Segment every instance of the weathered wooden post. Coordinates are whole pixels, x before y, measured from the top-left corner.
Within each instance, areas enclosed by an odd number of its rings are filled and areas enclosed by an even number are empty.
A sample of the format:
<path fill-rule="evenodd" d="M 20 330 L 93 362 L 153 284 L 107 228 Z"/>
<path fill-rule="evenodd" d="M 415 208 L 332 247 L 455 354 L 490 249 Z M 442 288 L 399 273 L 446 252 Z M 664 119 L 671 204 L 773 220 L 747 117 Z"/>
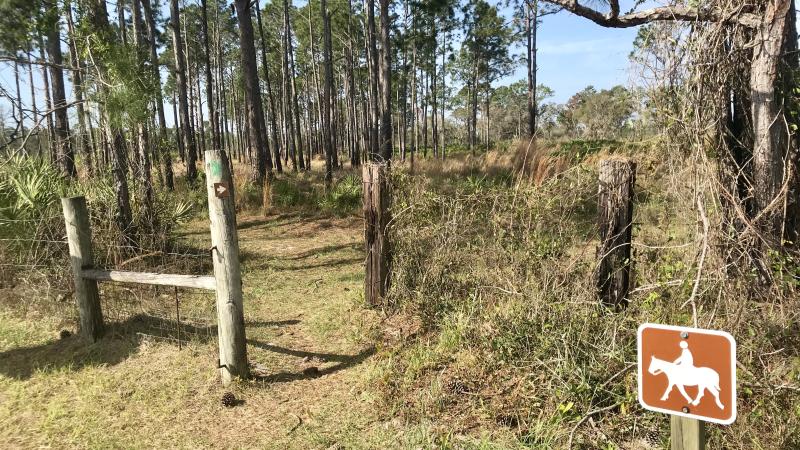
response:
<path fill-rule="evenodd" d="M 388 238 L 386 233 L 390 215 L 388 211 L 390 199 L 387 178 L 387 164 L 371 162 L 363 165 L 363 210 L 365 222 L 365 242 L 366 250 L 365 273 L 365 300 L 368 305 L 375 306 L 380 305 L 385 296 L 389 285 L 390 253 Z"/>
<path fill-rule="evenodd" d="M 599 171 L 598 216 L 599 239 L 597 276 L 596 281 L 599 298 L 604 305 L 619 310 L 627 306 L 630 283 L 633 202 L 636 167 L 635 162 L 624 158 L 613 158 L 601 161 Z"/>
<path fill-rule="evenodd" d="M 704 450 L 706 441 L 704 422 L 700 420 L 673 415 L 672 414 L 670 424 L 671 450 Z"/>
<path fill-rule="evenodd" d="M 212 248 L 211 252 L 213 261 L 216 284 L 216 302 L 218 317 L 219 362 L 223 384 L 227 384 L 235 377 L 246 378 L 249 374 L 247 357 L 243 307 L 243 299 L 239 255 L 238 236 L 236 225 L 234 193 L 226 152 L 219 150 L 210 150 L 205 152 L 205 166 L 210 222 Z"/>
<path fill-rule="evenodd" d="M 92 242 L 91 230 L 88 211 L 85 197 L 79 197 L 62 198 L 62 206 L 65 222 L 72 270 L 75 288 L 75 297 L 79 313 L 79 333 L 95 342 L 104 333 L 104 324 L 98 289 L 96 280 L 85 279 L 82 275 L 82 269 L 91 269 L 93 265 Z"/>

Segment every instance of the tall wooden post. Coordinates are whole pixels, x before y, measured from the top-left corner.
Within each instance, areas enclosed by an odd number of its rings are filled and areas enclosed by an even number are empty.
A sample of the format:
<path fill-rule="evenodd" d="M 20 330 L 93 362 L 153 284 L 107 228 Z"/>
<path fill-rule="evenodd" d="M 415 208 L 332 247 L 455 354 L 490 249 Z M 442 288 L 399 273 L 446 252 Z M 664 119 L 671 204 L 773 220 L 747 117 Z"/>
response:
<path fill-rule="evenodd" d="M 213 261 L 216 284 L 216 302 L 218 317 L 219 363 L 223 384 L 227 384 L 235 377 L 246 378 L 249 374 L 246 346 L 246 339 L 244 322 L 242 284 L 240 268 L 238 238 L 236 226 L 234 191 L 226 153 L 221 150 L 210 150 L 205 152 L 205 166 L 210 222 L 212 248 L 211 252 Z"/>
<path fill-rule="evenodd" d="M 627 297 L 630 285 L 633 201 L 636 166 L 635 162 L 622 158 L 614 158 L 601 161 L 599 171 L 598 216 L 599 239 L 597 276 L 596 280 L 599 298 L 604 305 L 619 310 L 627 306 Z"/>
<path fill-rule="evenodd" d="M 671 450 L 704 450 L 706 441 L 704 424 L 701 420 L 672 415 L 670 424 Z"/>
<path fill-rule="evenodd" d="M 390 253 L 388 238 L 386 234 L 388 224 L 390 217 L 388 210 L 390 200 L 387 179 L 387 163 L 368 163 L 363 166 L 362 172 L 363 182 L 363 210 L 365 222 L 365 242 L 366 250 L 365 273 L 365 300 L 367 304 L 373 306 L 380 305 L 385 296 L 389 285 Z"/>
<path fill-rule="evenodd" d="M 101 337 L 104 331 L 104 323 L 98 290 L 96 281 L 84 278 L 81 273 L 84 268 L 88 269 L 93 268 L 92 240 L 89 216 L 85 197 L 62 198 L 62 206 L 65 222 L 72 270 L 75 288 L 75 297 L 79 313 L 79 322 L 80 334 L 88 338 L 94 342 Z"/>

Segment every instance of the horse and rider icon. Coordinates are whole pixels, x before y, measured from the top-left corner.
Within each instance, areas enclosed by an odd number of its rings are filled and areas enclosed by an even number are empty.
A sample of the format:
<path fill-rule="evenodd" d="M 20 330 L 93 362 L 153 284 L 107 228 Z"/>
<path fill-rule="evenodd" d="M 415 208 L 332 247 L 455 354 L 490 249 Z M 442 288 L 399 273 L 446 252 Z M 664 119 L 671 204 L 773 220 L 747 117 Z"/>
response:
<path fill-rule="evenodd" d="M 720 424 L 729 425 L 735 421 L 737 412 L 736 351 L 736 342 L 731 334 L 721 330 L 703 329 L 652 323 L 643 323 L 637 329 L 638 400 L 644 409 Z"/>
<path fill-rule="evenodd" d="M 687 341 L 683 340 L 678 344 L 681 349 L 679 357 L 673 361 L 660 359 L 652 355 L 648 371 L 651 375 L 666 374 L 668 385 L 660 400 L 666 401 L 675 387 L 688 403 L 695 406 L 699 405 L 706 390 L 714 397 L 716 404 L 720 409 L 724 409 L 724 405 L 720 400 L 720 377 L 718 372 L 708 367 L 695 367 L 694 358 Z M 698 391 L 695 399 L 690 398 L 685 389 L 687 386 L 691 387 L 696 386 Z"/>

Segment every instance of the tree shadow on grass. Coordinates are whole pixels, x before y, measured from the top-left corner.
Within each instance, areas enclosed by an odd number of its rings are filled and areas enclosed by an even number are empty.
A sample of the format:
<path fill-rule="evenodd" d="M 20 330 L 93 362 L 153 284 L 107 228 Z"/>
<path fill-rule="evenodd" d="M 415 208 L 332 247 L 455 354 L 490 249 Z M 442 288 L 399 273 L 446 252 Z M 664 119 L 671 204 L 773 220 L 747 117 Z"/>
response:
<path fill-rule="evenodd" d="M 246 263 L 255 262 L 260 263 L 266 261 L 275 264 L 283 262 L 297 261 L 312 257 L 317 257 L 331 255 L 343 250 L 350 250 L 362 253 L 363 249 L 362 245 L 357 243 L 348 243 L 344 244 L 330 245 L 316 248 L 301 252 L 297 254 L 289 256 L 266 256 L 258 252 L 253 252 L 246 249 L 240 249 L 240 263 Z"/>
<path fill-rule="evenodd" d="M 347 243 L 343 244 L 329 245 L 312 249 L 296 254 L 297 255 L 283 257 L 284 260 L 298 260 L 308 258 L 312 256 L 319 256 L 334 253 L 343 250 L 363 251 L 363 244 L 359 242 L 360 243 Z"/>
<path fill-rule="evenodd" d="M 267 383 L 278 383 L 312 379 L 317 378 L 349 368 L 360 364 L 373 355 L 376 351 L 374 347 L 369 347 L 354 355 L 343 355 L 339 354 L 311 352 L 286 348 L 253 340 L 248 340 L 248 344 L 272 352 L 303 358 L 312 358 L 320 360 L 324 362 L 336 362 L 337 364 L 321 369 L 312 368 L 306 369 L 300 372 L 283 372 L 270 374 L 263 370 L 253 370 L 251 374 L 255 380 Z"/>
<path fill-rule="evenodd" d="M 140 314 L 129 318 L 123 322 L 106 324 L 105 336 L 93 344 L 76 335 L 35 346 L 10 349 L 0 353 L 0 374 L 10 378 L 21 380 L 29 379 L 37 373 L 57 372 L 61 370 L 78 371 L 86 367 L 111 366 L 121 363 L 138 351 L 141 342 L 149 337 L 169 342 L 186 341 L 204 343 L 217 339 L 217 326 L 198 326 L 181 323 L 179 328 L 174 320 Z M 287 382 L 320 377 L 361 363 L 375 353 L 375 348 L 368 348 L 355 355 L 342 355 L 330 353 L 320 353 L 289 349 L 248 339 L 248 344 L 265 350 L 302 358 L 312 358 L 326 362 L 336 362 L 333 366 L 317 370 L 307 370 L 299 373 L 287 372 L 272 374 L 254 372 L 254 380 L 267 382 Z M 301 323 L 296 318 L 290 320 L 251 322 L 247 326 L 287 326 Z"/>
<path fill-rule="evenodd" d="M 266 260 L 258 264 L 246 266 L 250 270 L 262 270 L 269 269 L 278 272 L 293 271 L 308 270 L 322 268 L 335 268 L 364 262 L 364 257 L 352 257 L 320 262 L 312 264 L 300 264 L 282 265 L 275 262 Z"/>
<path fill-rule="evenodd" d="M 308 219 L 307 215 L 300 213 L 288 213 L 275 216 L 269 216 L 261 218 L 249 218 L 237 223 L 237 230 L 243 230 L 251 228 L 261 227 L 274 228 L 296 224 Z"/>
<path fill-rule="evenodd" d="M 270 327 L 282 326 L 297 325 L 302 321 L 298 319 L 286 319 L 288 320 L 272 321 L 254 321 L 246 322 L 246 327 Z"/>
<path fill-rule="evenodd" d="M 64 369 L 75 371 L 88 367 L 103 365 L 115 365 L 125 360 L 137 351 L 142 341 L 150 336 L 155 339 L 174 342 L 183 341 L 199 342 L 203 343 L 216 338 L 216 326 L 205 327 L 182 323 L 178 326 L 176 321 L 154 316 L 139 314 L 117 323 L 107 323 L 104 336 L 96 342 L 92 343 L 78 335 L 74 335 L 35 346 L 10 349 L 0 353 L 0 374 L 17 379 L 27 379 L 39 372 L 54 372 Z"/>

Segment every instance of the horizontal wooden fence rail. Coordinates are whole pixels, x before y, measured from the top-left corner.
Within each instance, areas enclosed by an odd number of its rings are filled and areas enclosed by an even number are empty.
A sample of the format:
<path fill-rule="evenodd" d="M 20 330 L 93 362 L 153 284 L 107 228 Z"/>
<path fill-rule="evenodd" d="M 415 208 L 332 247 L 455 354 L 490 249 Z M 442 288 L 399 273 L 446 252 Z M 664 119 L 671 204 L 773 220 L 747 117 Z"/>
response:
<path fill-rule="evenodd" d="M 214 268 L 214 276 L 167 274 L 94 269 L 90 221 L 85 197 L 62 198 L 62 203 L 75 288 L 75 297 L 78 308 L 80 334 L 96 342 L 103 335 L 104 323 L 97 281 L 104 281 L 202 289 L 216 291 L 216 296 L 219 360 L 217 364 L 224 385 L 236 378 L 247 378 L 249 374 L 247 355 L 242 284 L 233 185 L 228 158 L 223 150 L 205 151 L 206 163 L 206 176 L 212 248 L 210 254 Z"/>
<path fill-rule="evenodd" d="M 100 281 L 109 281 L 141 284 L 203 289 L 212 291 L 216 290 L 216 282 L 213 276 L 188 275 L 176 274 L 163 274 L 153 273 L 90 269 L 82 269 L 81 276 L 85 279 Z"/>

